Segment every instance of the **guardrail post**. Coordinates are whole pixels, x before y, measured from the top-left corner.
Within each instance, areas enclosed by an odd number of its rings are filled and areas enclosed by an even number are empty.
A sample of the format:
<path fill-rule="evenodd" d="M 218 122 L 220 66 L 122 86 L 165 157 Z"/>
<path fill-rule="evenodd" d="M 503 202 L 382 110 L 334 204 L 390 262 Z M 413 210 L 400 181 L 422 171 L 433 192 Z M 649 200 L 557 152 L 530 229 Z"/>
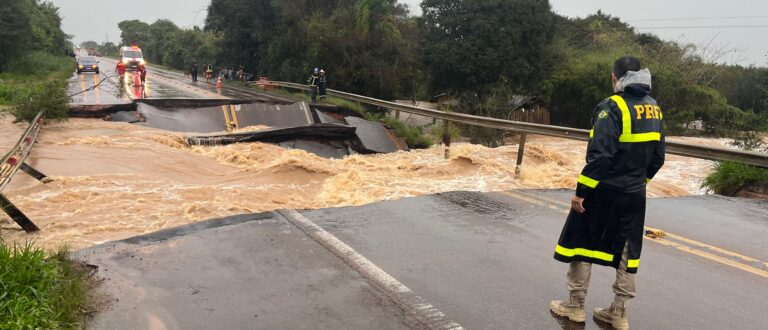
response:
<path fill-rule="evenodd" d="M 26 232 L 32 232 L 40 230 L 26 215 L 13 205 L 13 203 L 0 193 L 0 208 L 7 214 Z"/>
<path fill-rule="evenodd" d="M 517 175 L 519 175 L 521 166 L 523 161 L 525 145 L 526 138 L 526 134 L 522 133 L 520 137 L 516 164 L 515 173 Z"/>
<path fill-rule="evenodd" d="M 25 162 L 24 162 L 20 165 L 19 169 L 38 180 L 39 181 L 44 184 L 53 181 L 53 180 L 44 174 L 30 166 Z"/>
<path fill-rule="evenodd" d="M 450 158 L 450 147 L 452 135 L 452 122 L 448 120 L 444 121 L 444 129 L 442 140 L 445 146 L 444 156 L 445 160 Z"/>

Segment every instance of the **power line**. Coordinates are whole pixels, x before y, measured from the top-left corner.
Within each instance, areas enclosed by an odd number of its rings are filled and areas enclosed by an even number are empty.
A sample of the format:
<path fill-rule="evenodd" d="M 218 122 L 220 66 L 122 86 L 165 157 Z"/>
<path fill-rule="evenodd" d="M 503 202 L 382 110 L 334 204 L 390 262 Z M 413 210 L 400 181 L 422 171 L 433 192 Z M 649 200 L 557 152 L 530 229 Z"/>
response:
<path fill-rule="evenodd" d="M 615 27 L 597 27 L 593 28 L 587 27 L 561 27 L 561 29 L 568 30 L 613 30 L 636 29 L 640 30 L 657 29 L 711 29 L 734 28 L 746 28 L 755 29 L 768 28 L 768 25 L 722 25 L 720 26 L 712 25 L 710 26 L 658 26 L 630 27 L 623 28 Z"/>
<path fill-rule="evenodd" d="M 670 18 L 659 18 L 637 19 L 627 19 L 626 21 L 638 22 L 643 21 L 674 21 L 697 20 L 706 20 L 729 19 L 749 19 L 768 18 L 768 16 L 723 16 L 719 17 L 692 17 Z"/>

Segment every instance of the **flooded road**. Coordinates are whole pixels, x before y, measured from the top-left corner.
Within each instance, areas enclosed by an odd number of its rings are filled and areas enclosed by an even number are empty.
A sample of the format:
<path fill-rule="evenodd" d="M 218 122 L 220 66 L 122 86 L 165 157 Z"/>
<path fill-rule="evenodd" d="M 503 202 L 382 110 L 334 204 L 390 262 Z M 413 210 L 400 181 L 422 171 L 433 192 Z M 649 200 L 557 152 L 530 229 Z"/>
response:
<path fill-rule="evenodd" d="M 185 134 L 95 119 L 72 119 L 63 123 L 49 123 L 42 131 L 28 163 L 54 179 L 52 183 L 42 185 L 23 174 L 17 174 L 4 193 L 42 229 L 38 234 L 28 235 L 18 230 L 13 222 L 4 215 L 0 216 L 4 237 L 14 240 L 36 239 L 50 248 L 65 243 L 77 248 L 216 217 L 289 208 L 297 209 L 360 205 L 378 201 L 457 190 L 486 192 L 523 188 L 573 188 L 584 161 L 585 143 L 544 137 L 533 138 L 527 145 L 524 165 L 519 176 L 515 176 L 516 145 L 493 149 L 464 143 L 456 144 L 451 148 L 451 160 L 443 159 L 442 147 L 387 154 L 350 156 L 342 159 L 326 159 L 301 150 L 288 150 L 271 144 L 253 143 L 213 147 L 188 146 L 184 140 Z M 671 155 L 660 176 L 649 185 L 649 195 L 658 197 L 700 194 L 699 182 L 708 172 L 711 162 Z M 11 118 L 5 117 L 0 123 L 0 145 L 12 145 L 25 126 L 11 123 Z"/>
<path fill-rule="evenodd" d="M 148 72 L 144 86 L 135 83 L 134 72 L 128 70 L 121 81 L 115 70 L 116 60 L 105 58 L 98 58 L 100 67 L 100 74 L 90 73 L 74 74 L 69 83 L 68 94 L 78 94 L 71 98 L 71 104 L 113 104 L 128 103 L 133 99 L 154 98 L 224 98 L 216 92 L 200 88 L 195 88 L 175 79 L 171 79 L 156 71 L 152 66 L 148 64 Z"/>
<path fill-rule="evenodd" d="M 217 217 L 282 209 L 311 209 L 369 204 L 373 202 L 452 191 L 494 192 L 515 189 L 575 188 L 577 175 L 583 166 L 586 142 L 532 136 L 526 146 L 524 163 L 519 174 L 515 176 L 516 144 L 493 149 L 461 142 L 452 146 L 450 159 L 444 159 L 443 147 L 385 154 L 349 156 L 341 159 L 328 159 L 300 150 L 289 150 L 272 144 L 248 143 L 214 147 L 188 146 L 186 137 L 195 133 L 170 132 L 131 124 L 90 119 L 72 119 L 67 122 L 46 124 L 27 162 L 55 180 L 44 186 L 20 172 L 3 192 L 43 230 L 33 235 L 24 234 L 5 214 L 0 215 L 0 228 L 5 239 L 23 241 L 31 238 L 51 248 L 65 243 L 75 249 Z M 114 74 L 114 60 L 100 58 L 101 74 L 74 75 L 70 82 L 70 94 L 79 93 L 71 101 L 76 104 L 105 104 L 128 103 L 137 98 L 221 98 L 240 96 L 260 97 L 259 92 L 227 88 L 221 93 L 208 83 L 185 81 L 183 75 L 150 67 L 145 87 L 134 87 L 130 71 L 121 84 Z M 669 155 L 665 166 L 648 188 L 651 198 L 705 194 L 700 188 L 701 180 L 709 173 L 713 162 Z M 0 117 L 0 148 L 9 149 L 27 126 L 12 123 L 12 117 Z M 689 142 L 725 145 L 726 139 L 669 138 Z M 244 130 L 268 129 L 258 125 Z"/>

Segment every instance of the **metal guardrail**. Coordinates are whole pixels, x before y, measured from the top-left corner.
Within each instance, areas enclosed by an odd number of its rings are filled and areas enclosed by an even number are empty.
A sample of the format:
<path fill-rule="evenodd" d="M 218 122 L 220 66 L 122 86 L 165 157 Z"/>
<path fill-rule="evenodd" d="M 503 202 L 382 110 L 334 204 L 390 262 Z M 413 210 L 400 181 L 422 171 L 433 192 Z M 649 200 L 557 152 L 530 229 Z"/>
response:
<path fill-rule="evenodd" d="M 557 126 L 529 123 L 450 112 L 421 108 L 372 98 L 335 90 L 328 89 L 327 94 L 367 104 L 398 111 L 460 123 L 491 128 L 514 131 L 521 133 L 544 135 L 569 139 L 587 141 L 589 137 L 589 130 Z M 716 161 L 735 161 L 768 168 L 768 153 L 764 153 L 727 148 L 701 145 L 680 142 L 666 141 L 666 153 Z M 309 87 L 305 85 L 286 82 L 270 81 L 262 84 L 307 91 Z"/>
<path fill-rule="evenodd" d="M 12 149 L 4 155 L 2 159 L 0 159 L 0 193 L 9 182 L 10 182 L 12 177 L 24 163 L 32 148 L 44 121 L 44 112 L 40 111 Z"/>
<path fill-rule="evenodd" d="M 4 188 L 9 183 L 16 172 L 20 169 L 44 183 L 51 181 L 46 176 L 25 163 L 26 158 L 28 157 L 39 133 L 44 121 L 44 111 L 40 111 L 34 118 L 13 148 L 4 155 L 0 161 L 0 210 L 6 213 L 20 226 L 27 232 L 32 232 L 40 230 L 29 218 L 1 193 Z"/>

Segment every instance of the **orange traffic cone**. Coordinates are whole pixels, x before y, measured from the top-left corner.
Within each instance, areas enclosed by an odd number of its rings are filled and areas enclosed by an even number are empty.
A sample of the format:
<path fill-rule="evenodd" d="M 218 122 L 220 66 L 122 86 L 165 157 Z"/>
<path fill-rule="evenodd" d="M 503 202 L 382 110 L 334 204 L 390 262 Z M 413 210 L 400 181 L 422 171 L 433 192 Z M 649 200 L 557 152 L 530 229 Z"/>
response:
<path fill-rule="evenodd" d="M 141 86 L 140 73 L 139 75 L 138 71 L 133 75 L 134 77 L 134 86 L 136 87 Z"/>
<path fill-rule="evenodd" d="M 222 87 L 221 77 L 218 77 L 216 87 L 217 89 L 221 89 Z"/>

